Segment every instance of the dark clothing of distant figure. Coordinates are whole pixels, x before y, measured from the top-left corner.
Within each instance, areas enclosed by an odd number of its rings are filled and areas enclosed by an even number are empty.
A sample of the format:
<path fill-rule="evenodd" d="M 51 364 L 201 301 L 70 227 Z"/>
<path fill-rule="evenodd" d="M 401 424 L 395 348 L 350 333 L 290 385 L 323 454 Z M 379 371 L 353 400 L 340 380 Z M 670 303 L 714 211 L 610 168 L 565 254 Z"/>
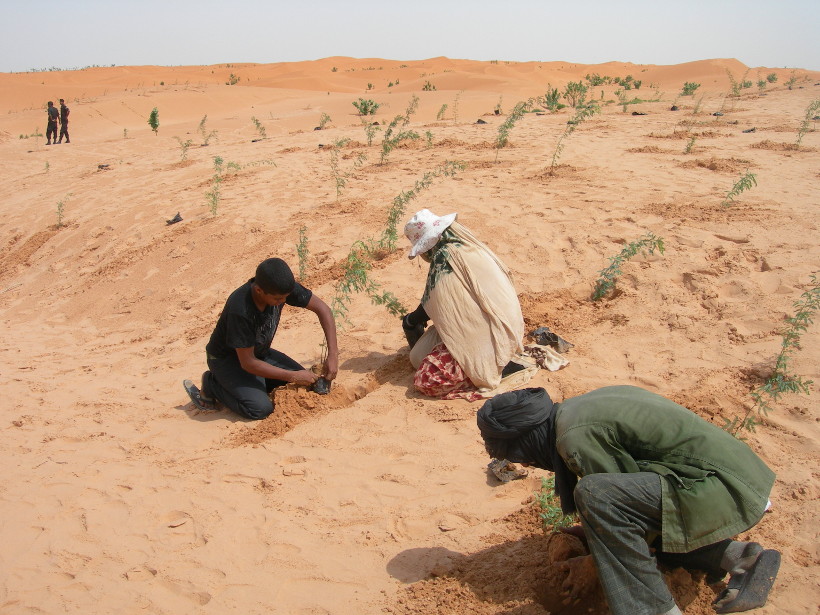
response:
<path fill-rule="evenodd" d="M 70 140 L 68 130 L 68 119 L 70 112 L 69 108 L 63 103 L 61 103 L 59 112 L 60 118 L 60 130 L 58 143 L 62 142 L 64 136 L 66 140 L 66 143 L 70 143 Z"/>
<path fill-rule="evenodd" d="M 277 330 L 284 305 L 267 306 L 261 312 L 253 301 L 252 280 L 234 291 L 227 300 L 206 348 L 208 366 L 211 372 L 210 387 L 215 398 L 238 414 L 254 420 L 264 419 L 274 411 L 270 393 L 274 388 L 284 385 L 284 381 L 267 379 L 250 373 L 242 368 L 235 349 L 254 347 L 254 355 L 272 366 L 292 371 L 304 370 L 303 366 L 283 353 L 270 347 Z M 287 297 L 285 304 L 306 309 L 313 292 L 296 282 L 294 289 Z"/>
<path fill-rule="evenodd" d="M 56 141 L 58 133 L 58 128 L 59 112 L 55 107 L 51 106 L 47 108 L 48 119 L 46 135 L 47 137 L 47 144 L 51 144 L 52 140 Z"/>

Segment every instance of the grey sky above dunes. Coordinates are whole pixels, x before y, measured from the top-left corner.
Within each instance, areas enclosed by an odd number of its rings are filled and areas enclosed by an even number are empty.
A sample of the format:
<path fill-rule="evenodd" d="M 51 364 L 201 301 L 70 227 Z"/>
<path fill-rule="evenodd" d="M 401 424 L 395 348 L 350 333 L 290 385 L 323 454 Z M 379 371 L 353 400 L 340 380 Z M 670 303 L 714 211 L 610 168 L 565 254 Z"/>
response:
<path fill-rule="evenodd" d="M 163 0 L 36 0 L 0 0 L 0 73 L 56 67 L 66 69 L 97 65 L 205 65 L 232 62 L 270 63 L 320 59 L 329 56 L 415 60 L 439 56 L 486 61 L 566 61 L 589 64 L 618 61 L 640 64 L 674 64 L 710 58 L 736 58 L 748 66 L 791 67 L 820 70 L 820 1 L 816 0 L 617 0 L 557 1 L 505 0 L 487 1 L 415 0 L 406 2 L 361 0 Z"/>

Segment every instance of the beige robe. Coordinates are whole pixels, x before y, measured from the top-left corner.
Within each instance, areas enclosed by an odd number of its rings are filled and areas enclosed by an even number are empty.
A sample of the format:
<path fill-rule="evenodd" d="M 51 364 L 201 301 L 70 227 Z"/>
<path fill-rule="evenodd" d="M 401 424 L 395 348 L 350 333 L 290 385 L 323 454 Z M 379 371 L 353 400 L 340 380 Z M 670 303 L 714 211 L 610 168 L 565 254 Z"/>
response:
<path fill-rule="evenodd" d="M 514 356 L 523 351 L 524 322 L 519 302 L 509 270 L 492 251 L 461 224 L 454 222 L 450 227 L 463 245 L 450 245 L 448 263 L 453 271 L 440 274 L 422 305 L 433 323 L 411 351 L 411 361 L 416 368 L 436 344 L 443 342 L 474 385 L 480 389 L 494 389 L 501 382 L 501 371 Z"/>

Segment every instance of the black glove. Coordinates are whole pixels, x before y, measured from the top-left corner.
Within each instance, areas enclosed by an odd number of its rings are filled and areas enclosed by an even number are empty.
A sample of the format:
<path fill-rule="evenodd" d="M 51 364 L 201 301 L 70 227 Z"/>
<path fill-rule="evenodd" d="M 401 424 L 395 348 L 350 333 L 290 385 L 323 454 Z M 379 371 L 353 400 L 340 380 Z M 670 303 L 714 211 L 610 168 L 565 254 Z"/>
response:
<path fill-rule="evenodd" d="M 409 346 L 411 350 L 425 332 L 426 324 L 429 319 L 423 307 L 420 304 L 416 311 L 409 313 L 402 318 L 402 327 Z"/>

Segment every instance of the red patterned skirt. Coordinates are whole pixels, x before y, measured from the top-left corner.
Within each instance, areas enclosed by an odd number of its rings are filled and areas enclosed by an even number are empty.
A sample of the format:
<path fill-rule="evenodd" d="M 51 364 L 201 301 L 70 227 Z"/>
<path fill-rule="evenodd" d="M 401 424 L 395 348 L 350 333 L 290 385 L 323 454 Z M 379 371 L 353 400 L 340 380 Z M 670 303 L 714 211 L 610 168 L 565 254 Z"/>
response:
<path fill-rule="evenodd" d="M 414 384 L 417 390 L 427 396 L 443 399 L 452 399 L 461 398 L 470 401 L 475 401 L 482 398 L 477 389 L 465 374 L 461 367 L 443 343 L 440 343 L 426 356 L 417 370 L 414 377 Z"/>

